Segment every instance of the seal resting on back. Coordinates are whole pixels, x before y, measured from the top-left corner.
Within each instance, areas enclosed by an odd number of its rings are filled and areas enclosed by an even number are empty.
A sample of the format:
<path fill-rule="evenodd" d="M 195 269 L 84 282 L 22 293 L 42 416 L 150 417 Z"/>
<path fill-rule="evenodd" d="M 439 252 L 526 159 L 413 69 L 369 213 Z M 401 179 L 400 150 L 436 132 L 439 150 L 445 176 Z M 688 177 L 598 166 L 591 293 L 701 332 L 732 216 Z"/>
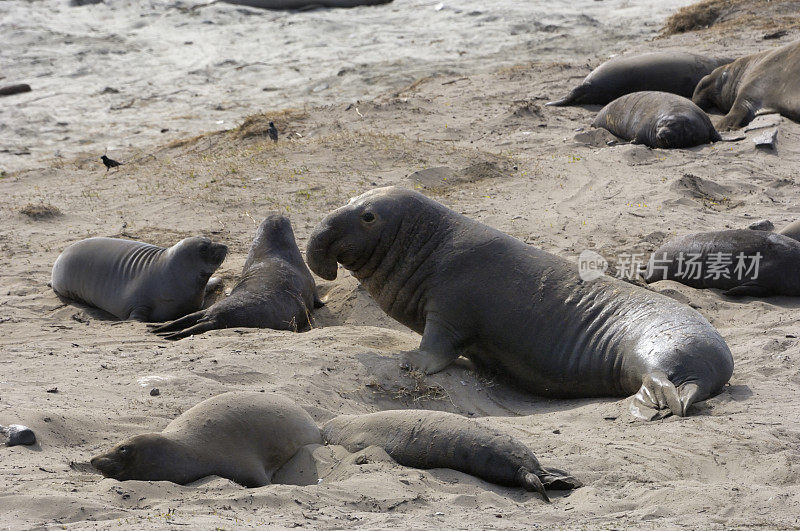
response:
<path fill-rule="evenodd" d="M 311 309 L 323 306 L 318 296 L 315 283 L 296 244 L 290 221 L 283 216 L 273 215 L 266 218 L 258 228 L 240 277 L 229 296 L 203 310 L 185 316 L 173 322 L 152 328 L 151 331 L 169 339 L 176 340 L 210 330 L 237 327 L 266 328 L 295 331 L 308 329 L 312 323 Z"/>
<path fill-rule="evenodd" d="M 166 321 L 196 311 L 201 307 L 209 278 L 223 261 L 227 253 L 227 247 L 200 236 L 183 239 L 172 247 L 164 248 L 137 241 L 99 237 L 82 240 L 67 247 L 58 257 L 53 267 L 51 285 L 57 295 L 97 307 L 123 320 L 130 319 L 142 321 Z"/>
<path fill-rule="evenodd" d="M 576 87 L 565 97 L 559 100 L 547 103 L 546 105 L 561 106 L 591 104 L 606 104 L 626 94 L 643 91 L 661 91 L 691 97 L 698 81 L 721 65 L 728 63 L 732 59 L 716 59 L 685 52 L 668 51 L 670 52 L 654 52 L 637 55 L 624 55 L 613 58 L 596 68 Z"/>
<path fill-rule="evenodd" d="M 645 275 L 645 281 L 673 280 L 697 288 L 716 288 L 724 290 L 724 295 L 761 297 L 777 295 L 800 296 L 800 275 L 797 268 L 800 263 L 800 242 L 782 234 L 765 231 L 745 229 L 690 234 L 668 242 L 652 253 Z"/>
<path fill-rule="evenodd" d="M 534 394 L 557 397 L 634 396 L 630 411 L 641 418 L 653 418 L 662 410 L 683 416 L 691 404 L 717 394 L 732 375 L 733 361 L 729 349 L 715 329 L 697 311 L 660 294 L 608 277 L 582 282 L 575 264 L 529 245 L 457 213 L 415 191 L 389 187 L 369 191 L 325 217 L 312 234 L 306 254 L 310 268 L 321 277 L 331 280 L 337 277 L 337 262 L 348 268 L 390 316 L 423 336 L 418 350 L 408 354 L 407 363 L 429 374 L 441 371 L 462 354 L 478 366 L 502 374 Z"/>
<path fill-rule="evenodd" d="M 171 422 L 162 432 L 139 435 L 118 444 L 109 451 L 91 459 L 91 464 L 106 477 L 122 480 L 170 481 L 185 484 L 209 475 L 217 475 L 249 487 L 257 487 L 270 484 L 273 474 L 286 463 L 305 445 L 326 443 L 341 445 L 353 453 L 371 445 L 381 446 L 398 464 L 420 468 L 452 468 L 502 485 L 517 486 L 540 493 L 546 499 L 545 487 L 558 490 L 577 488 L 582 483 L 562 471 L 542 467 L 533 453 L 519 442 L 462 416 L 449 413 L 420 410 L 387 411 L 365 415 L 336 417 L 325 424 L 321 432 L 308 413 L 294 402 L 273 394 L 238 392 L 228 392 L 201 402 Z"/>
<path fill-rule="evenodd" d="M 757 114 L 778 113 L 794 121 L 800 121 L 800 40 L 779 48 L 746 56 L 716 69 L 698 83 L 691 100 L 704 109 L 716 107 L 727 115 L 716 125 L 721 130 L 734 129 L 745 126 L 753 120 Z"/>
<path fill-rule="evenodd" d="M 360 6 L 370 6 L 390 3 L 394 0 L 222 0 L 226 3 L 273 10 L 296 10 L 320 8 L 350 8 Z"/>
<path fill-rule="evenodd" d="M 705 144 L 721 140 L 720 134 L 715 129 L 706 113 L 691 101 L 682 96 L 661 92 L 635 92 L 621 97 L 608 104 L 598 114 L 593 124 L 594 127 L 603 128 L 615 135 L 626 140 L 656 148 L 682 148 Z"/>

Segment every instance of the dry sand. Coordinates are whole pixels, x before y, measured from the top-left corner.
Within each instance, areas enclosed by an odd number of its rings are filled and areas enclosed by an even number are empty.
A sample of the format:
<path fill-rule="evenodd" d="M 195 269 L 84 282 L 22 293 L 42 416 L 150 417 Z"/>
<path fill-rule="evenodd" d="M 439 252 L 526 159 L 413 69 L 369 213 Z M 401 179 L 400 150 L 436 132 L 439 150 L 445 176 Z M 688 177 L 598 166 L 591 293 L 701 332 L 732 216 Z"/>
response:
<path fill-rule="evenodd" d="M 640 146 L 591 147 L 574 143 L 575 130 L 588 127 L 597 108 L 544 108 L 542 103 L 564 93 L 595 66 L 583 62 L 534 63 L 473 75 L 432 77 L 372 100 L 258 115 L 237 130 L 128 154 L 128 164 L 109 173 L 89 159 L 54 163 L 0 179 L 0 263 L 4 272 L 0 280 L 0 424 L 23 423 L 36 430 L 38 446 L 0 448 L 0 527 L 238 527 L 263 525 L 323 528 L 525 528 L 540 527 L 601 528 L 754 527 L 797 528 L 800 524 L 800 426 L 797 298 L 734 299 L 664 281 L 651 287 L 699 309 L 726 338 L 737 362 L 732 380 L 720 395 L 694 407 L 691 416 L 644 423 L 627 415 L 627 399 L 553 400 L 526 395 L 458 366 L 417 382 L 399 371 L 398 352 L 417 346 L 420 337 L 387 318 L 346 271 L 334 282 L 319 282 L 328 306 L 317 312 L 317 328 L 304 334 L 231 328 L 170 344 L 148 333 L 143 323 L 111 321 L 95 310 L 62 303 L 46 285 L 54 259 L 67 243 L 89 236 L 123 236 L 165 245 L 199 232 L 231 246 L 221 272 L 229 286 L 242 265 L 257 222 L 272 210 L 290 216 L 301 248 L 321 216 L 354 195 L 381 184 L 413 185 L 407 175 L 429 167 L 450 166 L 456 178 L 426 181 L 426 193 L 456 210 L 551 252 L 574 259 L 583 249 L 593 249 L 613 261 L 619 252 L 648 252 L 672 234 L 740 227 L 767 217 L 779 226 L 800 217 L 797 169 L 800 158 L 800 124 L 782 120 L 775 152 L 756 150 L 751 139 L 684 150 L 653 150 Z M 249 490 L 215 477 L 189 485 L 105 480 L 91 471 L 87 459 L 124 437 L 161 428 L 181 412 L 211 395 L 238 389 L 280 393 L 299 402 L 319 421 L 341 414 L 410 407 L 440 409 L 470 415 L 521 438 L 547 464 L 568 470 L 587 485 L 546 505 L 537 495 L 493 485 L 451 470 L 423 471 L 401 467 L 373 452 L 358 465 L 354 455 L 333 463 L 319 486 L 277 485 Z M 772 27 L 727 25 L 723 31 L 709 30 L 641 43 L 629 50 L 690 49 L 717 54 L 744 54 L 798 39 L 796 29 L 779 39 L 761 39 Z M 274 119 L 285 136 L 276 146 L 263 133 L 267 119 Z"/>

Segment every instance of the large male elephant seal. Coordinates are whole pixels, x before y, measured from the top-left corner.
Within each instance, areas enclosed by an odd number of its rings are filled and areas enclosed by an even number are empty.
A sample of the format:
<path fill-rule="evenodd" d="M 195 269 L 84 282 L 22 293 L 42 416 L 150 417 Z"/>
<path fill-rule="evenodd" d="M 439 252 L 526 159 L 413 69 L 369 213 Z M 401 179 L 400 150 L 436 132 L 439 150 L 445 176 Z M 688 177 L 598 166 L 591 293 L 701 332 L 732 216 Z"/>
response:
<path fill-rule="evenodd" d="M 739 229 L 723 231 L 690 234 L 668 242 L 655 251 L 651 256 L 645 275 L 647 283 L 666 279 L 676 281 L 697 288 L 717 288 L 725 290 L 724 295 L 762 297 L 774 295 L 800 296 L 800 274 L 797 269 L 800 264 L 800 242 L 781 234 L 758 230 Z"/>
<path fill-rule="evenodd" d="M 705 112 L 683 96 L 661 92 L 638 92 L 620 97 L 607 105 L 599 112 L 593 124 L 594 127 L 603 128 L 623 139 L 657 148 L 683 148 L 715 142 L 721 139 Z"/>
<path fill-rule="evenodd" d="M 800 40 L 779 48 L 746 56 L 716 69 L 698 83 L 691 100 L 705 110 L 713 106 L 728 114 L 716 125 L 721 130 L 727 130 L 745 126 L 759 113 L 778 113 L 794 121 L 800 121 Z"/>
<path fill-rule="evenodd" d="M 685 52 L 668 51 L 666 52 L 654 52 L 637 55 L 624 55 L 613 58 L 596 68 L 576 87 L 565 98 L 545 104 L 557 106 L 592 104 L 606 104 L 626 94 L 643 91 L 661 91 L 691 97 L 698 81 L 721 65 L 728 63 L 732 59 L 716 59 Z"/>
<path fill-rule="evenodd" d="M 329 281 L 337 276 L 337 261 L 353 273 L 386 313 L 423 336 L 419 349 L 407 356 L 408 363 L 428 374 L 442 370 L 462 354 L 483 368 L 499 372 L 535 394 L 558 397 L 622 396 L 636 393 L 630 411 L 641 418 L 653 418 L 662 408 L 683 416 L 691 404 L 717 394 L 732 375 L 733 361 L 729 349 L 715 329 L 698 312 L 667 297 L 608 277 L 582 282 L 576 265 L 457 213 L 415 191 L 389 187 L 369 191 L 325 217 L 312 234 L 306 255 L 312 271 Z"/>
<path fill-rule="evenodd" d="M 131 240 L 98 237 L 79 241 L 67 247 L 60 255 L 53 266 L 51 286 L 58 295 L 94 306 L 106 311 L 121 319 L 133 319 L 143 321 L 166 321 L 196 311 L 202 306 L 205 290 L 210 277 L 227 255 L 227 247 L 203 237 L 187 238 L 168 248 L 164 248 Z"/>
<path fill-rule="evenodd" d="M 393 2 L 391 0 L 221 0 L 226 3 L 273 10 L 301 10 L 317 8 L 350 8 L 360 6 L 368 6 L 385 4 Z"/>
<path fill-rule="evenodd" d="M 258 228 L 240 277 L 229 296 L 203 310 L 185 316 L 173 322 L 152 328 L 152 331 L 168 339 L 179 339 L 211 330 L 238 327 L 264 328 L 298 331 L 306 330 L 311 324 L 311 309 L 323 306 L 318 296 L 315 283 L 296 244 L 290 221 L 283 216 L 273 215 L 266 218 Z"/>
<path fill-rule="evenodd" d="M 274 472 L 290 460 L 303 445 L 327 443 L 344 446 L 353 453 L 369 445 L 380 446 L 401 465 L 423 468 L 452 468 L 492 482 L 538 492 L 547 500 L 545 487 L 558 490 L 577 488 L 582 483 L 560 470 L 543 468 L 528 448 L 512 438 L 455 414 L 421 410 L 388 411 L 367 415 L 337 417 L 325 424 L 321 432 L 307 412 L 294 402 L 273 394 L 237 392 L 229 392 L 201 402 L 171 422 L 162 432 L 139 435 L 118 444 L 108 452 L 92 458 L 91 464 L 107 477 L 123 480 L 162 480 L 185 484 L 208 475 L 218 475 L 249 487 L 269 485 Z"/>

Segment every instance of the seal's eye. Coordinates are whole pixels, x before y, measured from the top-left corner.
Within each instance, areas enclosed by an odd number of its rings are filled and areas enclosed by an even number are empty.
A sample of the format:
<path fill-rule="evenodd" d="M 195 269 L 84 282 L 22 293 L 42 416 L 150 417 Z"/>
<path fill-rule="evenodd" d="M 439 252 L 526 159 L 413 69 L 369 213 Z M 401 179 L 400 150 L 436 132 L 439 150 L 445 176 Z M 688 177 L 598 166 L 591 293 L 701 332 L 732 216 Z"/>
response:
<path fill-rule="evenodd" d="M 363 221 L 369 223 L 375 220 L 375 217 L 373 213 L 369 212 L 364 212 L 361 217 Z"/>
<path fill-rule="evenodd" d="M 129 447 L 125 446 L 124 446 L 119 449 L 119 453 L 121 456 L 125 456 L 129 454 L 130 452 L 130 451 Z"/>

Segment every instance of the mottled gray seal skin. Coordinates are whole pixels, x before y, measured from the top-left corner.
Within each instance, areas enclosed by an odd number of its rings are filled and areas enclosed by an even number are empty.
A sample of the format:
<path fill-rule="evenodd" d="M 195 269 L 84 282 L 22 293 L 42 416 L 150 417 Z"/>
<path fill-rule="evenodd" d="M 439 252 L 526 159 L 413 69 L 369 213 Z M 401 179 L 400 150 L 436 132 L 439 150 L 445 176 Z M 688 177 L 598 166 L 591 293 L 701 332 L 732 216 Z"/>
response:
<path fill-rule="evenodd" d="M 58 295 L 102 309 L 122 320 L 131 319 L 143 321 L 167 321 L 198 310 L 202 305 L 205 289 L 210 277 L 227 255 L 227 247 L 203 237 L 186 238 L 168 249 L 136 241 L 101 237 L 82 240 L 67 247 L 60 255 L 53 266 L 51 286 Z"/>
<path fill-rule="evenodd" d="M 728 63 L 732 59 L 717 59 L 684 52 L 668 51 L 670 52 L 654 52 L 637 55 L 624 55 L 613 58 L 599 66 L 586 77 L 583 82 L 562 99 L 548 103 L 545 105 L 561 106 L 591 104 L 606 104 L 626 94 L 643 91 L 661 91 L 691 97 L 698 81 L 721 65 Z"/>
<path fill-rule="evenodd" d="M 620 97 L 607 105 L 599 112 L 593 124 L 594 127 L 603 128 L 623 139 L 656 148 L 685 148 L 715 142 L 722 139 L 705 112 L 688 99 L 678 95 L 661 92 L 638 92 Z"/>
<path fill-rule="evenodd" d="M 229 479 L 247 487 L 258 487 L 270 484 L 272 474 L 293 456 L 303 445 L 320 443 L 320 431 L 308 413 L 292 401 L 272 394 L 261 393 L 229 392 L 203 401 L 185 412 L 170 423 L 162 432 L 137 435 L 117 445 L 107 452 L 91 459 L 91 464 L 106 477 L 121 480 L 169 481 L 180 484 L 186 484 L 209 475 L 215 475 Z"/>
<path fill-rule="evenodd" d="M 517 441 L 458 415 L 420 410 L 391 411 L 359 416 L 337 417 L 328 422 L 321 432 L 307 412 L 293 402 L 274 394 L 239 392 L 229 392 L 204 401 L 190 409 L 173 421 L 161 432 L 135 436 L 117 445 L 109 451 L 92 458 L 91 464 L 106 477 L 121 480 L 170 481 L 183 485 L 208 475 L 217 475 L 249 487 L 269 485 L 274 472 L 287 462 L 305 445 L 326 443 L 343 445 L 350 451 L 358 451 L 369 445 L 380 446 L 401 465 L 422 468 L 453 468 L 499 484 L 517 486 L 540 493 L 548 500 L 544 488 L 563 490 L 580 487 L 582 483 L 561 470 L 543 468 L 530 450 Z"/>
<path fill-rule="evenodd" d="M 800 262 L 800 242 L 778 233 L 748 229 L 722 231 L 691 234 L 669 241 L 653 253 L 645 274 L 645 281 L 672 280 L 700 289 L 715 288 L 724 290 L 724 295 L 762 297 L 778 295 L 800 296 L 800 274 L 797 269 Z M 689 257 L 693 259 L 699 266 L 690 266 Z"/>
<path fill-rule="evenodd" d="M 630 411 L 639 418 L 654 418 L 661 410 L 684 416 L 691 404 L 717 394 L 732 375 L 733 361 L 729 349 L 715 329 L 697 311 L 660 294 L 608 277 L 582 282 L 575 264 L 529 245 L 457 213 L 415 191 L 390 186 L 367 192 L 325 217 L 315 229 L 308 244 L 307 259 L 312 271 L 329 281 L 337 276 L 337 262 L 352 272 L 387 314 L 423 336 L 419 349 L 407 355 L 407 363 L 429 374 L 441 371 L 462 354 L 487 370 L 504 375 L 524 388 L 539 395 L 559 397 L 635 396 Z"/>
<path fill-rule="evenodd" d="M 152 328 L 151 331 L 171 340 L 176 340 L 211 330 L 238 327 L 263 328 L 298 331 L 306 330 L 312 325 L 311 310 L 323 306 L 318 296 L 315 283 L 296 244 L 290 221 L 283 216 L 273 215 L 266 218 L 259 226 L 240 277 L 229 296 L 217 302 L 208 308 L 185 316 L 173 322 Z"/>
<path fill-rule="evenodd" d="M 757 114 L 778 113 L 794 121 L 800 121 L 800 40 L 779 48 L 746 56 L 716 69 L 698 83 L 691 100 L 704 109 L 716 107 L 727 115 L 716 125 L 719 130 L 729 130 L 745 126 L 753 120 Z"/>
<path fill-rule="evenodd" d="M 369 446 L 382 447 L 398 464 L 421 469 L 448 468 L 460 471 L 500 485 L 523 488 L 532 492 L 538 492 L 545 500 L 550 501 L 544 489 L 567 490 L 581 487 L 582 483 L 563 471 L 544 468 L 530 449 L 512 437 L 495 431 L 462 416 L 446 412 L 415 410 L 395 410 L 362 415 L 347 415 L 337 417 L 322 425 L 323 437 L 327 443 L 341 445 L 351 452 L 358 452 Z"/>
<path fill-rule="evenodd" d="M 387 4 L 392 2 L 392 0 L 222 0 L 226 3 L 232 4 L 272 10 L 301 10 L 319 8 L 349 8 L 361 6 L 367 6 Z"/>

